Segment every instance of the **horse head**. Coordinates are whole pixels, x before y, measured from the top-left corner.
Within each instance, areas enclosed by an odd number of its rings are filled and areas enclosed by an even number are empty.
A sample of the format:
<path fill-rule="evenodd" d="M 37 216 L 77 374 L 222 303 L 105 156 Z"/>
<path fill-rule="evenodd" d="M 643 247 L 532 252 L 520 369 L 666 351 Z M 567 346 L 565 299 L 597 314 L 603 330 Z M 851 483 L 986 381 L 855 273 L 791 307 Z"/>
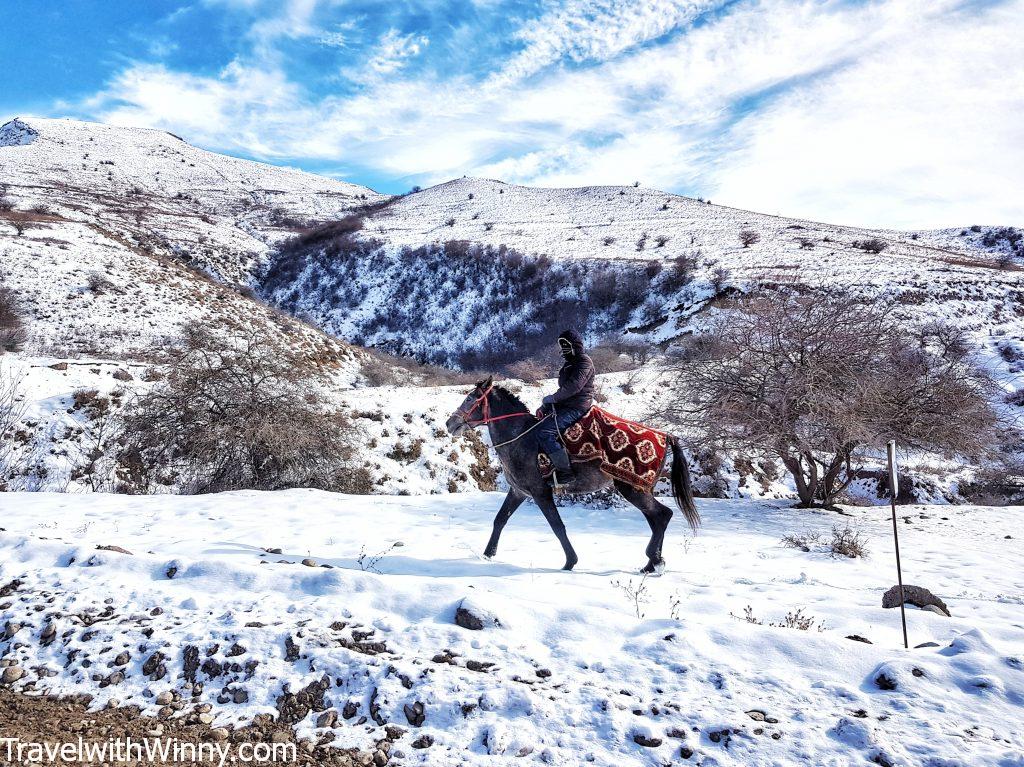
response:
<path fill-rule="evenodd" d="M 455 410 L 446 422 L 446 428 L 451 436 L 458 437 L 467 429 L 484 422 L 483 411 L 483 406 L 490 394 L 493 387 L 493 375 L 483 381 L 478 382 L 472 391 L 470 391 L 459 407 Z"/>

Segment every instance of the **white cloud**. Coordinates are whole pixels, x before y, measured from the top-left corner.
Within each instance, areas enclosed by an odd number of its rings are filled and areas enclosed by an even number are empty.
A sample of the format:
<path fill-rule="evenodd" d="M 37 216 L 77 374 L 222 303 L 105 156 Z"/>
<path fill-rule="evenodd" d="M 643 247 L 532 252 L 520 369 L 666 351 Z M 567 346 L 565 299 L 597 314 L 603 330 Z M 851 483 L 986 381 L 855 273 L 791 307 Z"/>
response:
<path fill-rule="evenodd" d="M 866 225 L 925 226 L 1024 221 L 1019 182 L 1024 165 L 1024 73 L 1017 47 L 1024 33 L 1024 0 L 962 8 L 958 0 L 887 0 L 864 4 L 792 0 L 741 2 L 685 32 L 676 32 L 711 4 L 694 2 L 638 3 L 627 6 L 569 1 L 518 31 L 525 49 L 487 77 L 439 76 L 428 68 L 408 66 L 431 53 L 426 35 L 387 30 L 369 56 L 345 74 L 359 86 L 354 94 L 315 99 L 285 75 L 281 58 L 271 55 L 236 61 L 215 77 L 200 77 L 149 64 L 134 64 L 86 106 L 92 115 L 115 122 L 170 129 L 208 147 L 272 158 L 329 159 L 384 174 L 437 181 L 467 173 L 545 185 L 628 183 L 634 180 L 668 189 L 688 189 L 725 203 L 765 211 Z M 313 0 L 295 0 L 253 32 L 258 46 L 271 46 L 276 36 L 309 35 L 323 43 L 325 33 L 313 21 Z"/>

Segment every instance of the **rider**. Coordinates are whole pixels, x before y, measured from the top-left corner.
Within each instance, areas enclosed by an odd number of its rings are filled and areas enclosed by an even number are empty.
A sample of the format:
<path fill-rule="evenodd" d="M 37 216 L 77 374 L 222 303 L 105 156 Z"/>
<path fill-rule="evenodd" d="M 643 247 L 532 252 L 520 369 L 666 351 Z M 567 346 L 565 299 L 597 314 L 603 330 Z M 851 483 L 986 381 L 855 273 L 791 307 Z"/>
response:
<path fill-rule="evenodd" d="M 552 417 L 545 418 L 538 428 L 538 433 L 541 450 L 548 456 L 554 469 L 554 480 L 556 484 L 569 484 L 575 477 L 568 454 L 558 437 L 558 432 L 563 431 L 585 415 L 593 405 L 595 368 L 592 359 L 584 352 L 583 339 L 576 330 L 570 329 L 562 332 L 558 338 L 561 353 L 565 361 L 558 374 L 558 391 L 544 397 L 539 415 L 553 413 Z"/>

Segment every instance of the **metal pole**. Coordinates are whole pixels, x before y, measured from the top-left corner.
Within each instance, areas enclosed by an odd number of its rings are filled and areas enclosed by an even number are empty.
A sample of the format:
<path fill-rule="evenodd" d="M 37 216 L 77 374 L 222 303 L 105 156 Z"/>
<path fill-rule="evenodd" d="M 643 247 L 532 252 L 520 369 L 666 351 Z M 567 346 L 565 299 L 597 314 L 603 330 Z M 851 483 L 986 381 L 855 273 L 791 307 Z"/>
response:
<path fill-rule="evenodd" d="M 909 649 L 905 610 L 905 604 L 898 536 L 898 532 L 896 512 L 896 500 L 898 492 L 897 464 L 896 459 L 896 440 L 890 440 L 887 445 L 888 464 L 891 507 L 897 569 L 900 600 L 900 606 L 903 634 L 905 649 Z"/>

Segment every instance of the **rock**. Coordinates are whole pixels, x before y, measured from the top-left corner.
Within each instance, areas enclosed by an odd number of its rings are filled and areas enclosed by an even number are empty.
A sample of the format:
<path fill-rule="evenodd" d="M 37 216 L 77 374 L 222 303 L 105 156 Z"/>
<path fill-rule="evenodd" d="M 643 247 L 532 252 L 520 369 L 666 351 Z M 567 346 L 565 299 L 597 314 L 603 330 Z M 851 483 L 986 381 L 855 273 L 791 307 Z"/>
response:
<path fill-rule="evenodd" d="M 358 712 L 358 705 L 352 701 L 347 701 L 344 706 L 342 712 L 343 718 L 347 720 L 353 718 Z"/>
<path fill-rule="evenodd" d="M 217 742 L 222 742 L 228 739 L 229 735 L 229 731 L 225 728 L 219 727 L 218 728 L 214 728 L 209 731 L 209 736 L 212 741 Z"/>
<path fill-rule="evenodd" d="M 244 654 L 247 652 L 246 648 L 242 646 L 237 643 L 233 643 L 232 646 L 224 653 L 228 657 L 236 657 Z"/>
<path fill-rule="evenodd" d="M 306 558 L 301 561 L 302 565 L 309 567 L 317 567 L 318 565 L 314 559 L 310 558 Z"/>
<path fill-rule="evenodd" d="M 300 655 L 300 650 L 299 646 L 290 635 L 286 635 L 285 640 L 285 647 L 286 651 L 285 656 L 285 660 L 289 662 L 294 662 L 298 660 Z"/>
<path fill-rule="evenodd" d="M 389 724 L 385 726 L 386 738 L 391 741 L 396 741 L 406 734 L 406 730 L 396 725 Z"/>
<path fill-rule="evenodd" d="M 549 669 L 543 668 L 539 669 L 535 672 L 537 677 L 545 679 L 552 677 L 552 673 Z"/>
<path fill-rule="evenodd" d="M 932 604 L 929 604 L 922 607 L 921 609 L 946 617 L 950 617 L 949 613 L 944 611 L 936 605 Z"/>
<path fill-rule="evenodd" d="M 406 717 L 409 723 L 414 726 L 421 726 L 425 720 L 425 711 L 423 703 L 416 701 L 413 705 L 405 704 L 403 708 Z"/>
<path fill-rule="evenodd" d="M 680 750 L 680 754 L 681 758 L 685 760 L 689 760 L 694 753 L 692 749 L 686 746 L 682 746 Z"/>
<path fill-rule="evenodd" d="M 249 694 L 246 690 L 241 688 L 236 688 L 232 693 L 232 701 L 236 704 L 242 704 L 248 702 L 249 698 Z"/>
<path fill-rule="evenodd" d="M 270 554 L 279 555 L 283 554 L 282 548 L 266 548 L 265 551 Z"/>
<path fill-rule="evenodd" d="M 469 598 L 464 598 L 455 610 L 455 624 L 470 630 L 481 630 L 485 628 L 498 627 L 502 625 L 498 618 L 490 612 L 471 601 Z"/>
<path fill-rule="evenodd" d="M 173 579 L 176 575 L 178 571 L 178 567 L 172 565 L 167 568 L 165 575 L 169 579 Z"/>
<path fill-rule="evenodd" d="M 637 733 L 633 735 L 633 742 L 641 746 L 649 748 L 655 748 L 660 747 L 663 741 L 660 738 L 650 737 L 642 733 Z"/>
<path fill-rule="evenodd" d="M 53 364 L 48 367 L 51 369 L 57 371 L 68 371 L 68 362 L 59 362 Z"/>
<path fill-rule="evenodd" d="M 761 722 L 765 721 L 765 712 L 758 710 L 750 710 L 745 712 L 752 720 Z"/>
<path fill-rule="evenodd" d="M 271 742 L 278 743 L 286 743 L 291 741 L 291 733 L 286 730 L 274 730 L 271 736 Z"/>
<path fill-rule="evenodd" d="M 142 670 L 143 675 L 148 676 L 155 674 L 157 670 L 163 662 L 164 656 L 160 651 L 156 651 L 143 663 Z"/>
<path fill-rule="evenodd" d="M 185 679 L 190 683 L 195 683 L 195 679 L 196 672 L 199 668 L 199 648 L 193 645 L 189 645 L 184 648 L 183 655 L 183 670 Z"/>
<path fill-rule="evenodd" d="M 125 678 L 124 672 L 120 671 L 116 671 L 108 676 L 105 681 L 107 685 L 115 685 L 119 684 L 123 682 Z"/>
<path fill-rule="evenodd" d="M 97 545 L 96 549 L 98 550 L 109 551 L 129 555 L 133 553 L 127 550 L 122 547 L 114 545 Z"/>
<path fill-rule="evenodd" d="M 906 603 L 914 605 L 920 608 L 925 608 L 930 605 L 937 607 L 941 610 L 940 614 L 950 617 L 950 613 L 946 604 L 926 588 L 913 585 L 904 585 L 903 592 Z M 900 606 L 900 588 L 896 584 L 884 593 L 882 603 L 883 608 L 894 608 Z"/>
<path fill-rule="evenodd" d="M 210 713 L 202 713 L 197 716 L 198 721 L 203 724 L 211 724 L 215 718 L 214 714 Z"/>
<path fill-rule="evenodd" d="M 687 733 L 684 729 L 677 727 L 672 727 L 666 732 L 666 736 L 674 739 L 681 740 L 685 740 L 687 737 Z"/>
<path fill-rule="evenodd" d="M 112 662 L 114 666 L 123 666 L 127 664 L 130 660 L 130 653 L 127 651 L 123 651 L 116 656 Z"/>
<path fill-rule="evenodd" d="M 434 742 L 433 737 L 428 734 L 424 734 L 412 742 L 412 747 L 418 749 L 424 749 L 430 747 Z"/>
<path fill-rule="evenodd" d="M 56 637 L 56 626 L 52 621 L 44 626 L 40 634 L 40 641 L 41 645 L 46 646 L 52 643 Z"/>
<path fill-rule="evenodd" d="M 5 684 L 12 684 L 20 679 L 24 676 L 24 669 L 18 666 L 14 665 L 5 668 L 0 676 L 0 683 Z"/>
<path fill-rule="evenodd" d="M 147 736 L 152 737 L 159 737 L 163 735 L 164 731 L 164 727 L 162 723 L 158 723 L 146 732 Z"/>
<path fill-rule="evenodd" d="M 115 380 L 123 381 L 125 382 L 134 380 L 134 378 L 127 370 L 119 369 L 113 373 L 112 376 Z"/>
<path fill-rule="evenodd" d="M 332 728 L 336 726 L 338 721 L 338 712 L 332 709 L 320 714 L 316 721 L 316 726 L 319 728 Z"/>
<path fill-rule="evenodd" d="M 934 647 L 939 647 L 939 644 L 931 641 L 928 641 L 915 646 L 914 649 L 918 649 Z"/>
<path fill-rule="evenodd" d="M 473 660 L 468 660 L 466 663 L 467 670 L 485 673 L 496 664 L 492 662 L 484 662 Z"/>
<path fill-rule="evenodd" d="M 157 695 L 154 702 L 159 706 L 167 706 L 171 704 L 174 699 L 171 691 L 164 691 Z"/>
<path fill-rule="evenodd" d="M 859 635 L 853 634 L 855 635 L 849 635 L 845 637 L 849 640 L 865 643 L 868 644 L 872 644 L 872 642 L 866 638 Z"/>
<path fill-rule="evenodd" d="M 20 623 L 9 621 L 5 623 L 4 632 L 4 638 L 9 639 L 19 632 L 24 626 Z"/>

